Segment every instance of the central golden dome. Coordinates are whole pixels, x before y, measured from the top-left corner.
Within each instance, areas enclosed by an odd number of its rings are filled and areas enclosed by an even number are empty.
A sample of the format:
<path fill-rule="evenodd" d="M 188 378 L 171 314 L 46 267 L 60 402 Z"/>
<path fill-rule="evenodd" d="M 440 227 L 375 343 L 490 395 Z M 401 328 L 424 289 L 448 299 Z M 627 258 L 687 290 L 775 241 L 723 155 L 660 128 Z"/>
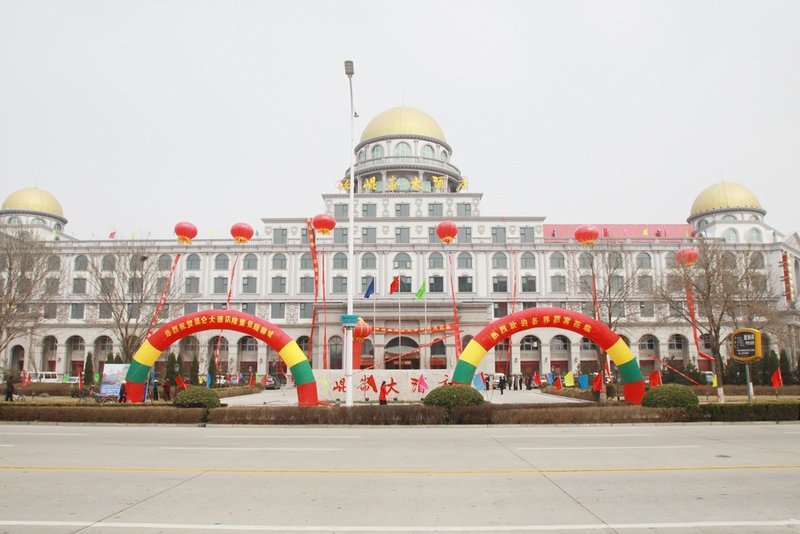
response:
<path fill-rule="evenodd" d="M 747 188 L 737 183 L 729 182 L 722 182 L 713 185 L 701 192 L 696 198 L 691 209 L 691 217 L 697 216 L 719 210 L 746 209 L 765 212 L 754 194 Z"/>
<path fill-rule="evenodd" d="M 421 111 L 410 107 L 397 107 L 382 112 L 371 120 L 365 129 L 361 137 L 361 142 L 378 137 L 393 135 L 415 135 L 433 138 L 445 142 L 447 141 L 442 130 L 433 118 Z"/>
<path fill-rule="evenodd" d="M 46 191 L 35 188 L 26 188 L 16 191 L 7 197 L 2 206 L 2 210 L 11 210 L 30 211 L 48 214 L 63 218 L 63 211 L 59 202 L 53 195 Z"/>

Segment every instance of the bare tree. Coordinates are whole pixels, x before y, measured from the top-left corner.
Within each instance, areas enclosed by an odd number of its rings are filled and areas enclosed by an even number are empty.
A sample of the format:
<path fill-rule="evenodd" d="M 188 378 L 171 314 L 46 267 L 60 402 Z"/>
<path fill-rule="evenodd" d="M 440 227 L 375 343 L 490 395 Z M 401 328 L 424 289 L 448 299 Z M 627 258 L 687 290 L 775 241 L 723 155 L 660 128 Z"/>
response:
<path fill-rule="evenodd" d="M 45 308 L 56 296 L 63 277 L 58 256 L 52 255 L 50 244 L 36 239 L 32 234 L 23 230 L 14 232 L 6 230 L 0 233 L 0 302 L 0 353 L 4 353 L 14 340 L 24 335 L 32 335 L 44 317 Z"/>
<path fill-rule="evenodd" d="M 779 331 L 785 324 L 786 310 L 781 307 L 779 295 L 773 289 L 778 281 L 769 279 L 769 270 L 764 261 L 764 254 L 749 246 L 733 247 L 718 240 L 703 239 L 696 242 L 700 258 L 692 265 L 673 264 L 656 288 L 657 299 L 671 310 L 672 315 L 691 323 L 692 319 L 687 301 L 687 290 L 691 292 L 694 303 L 695 316 L 698 332 L 707 338 L 714 361 L 718 387 L 717 392 L 720 401 L 724 403 L 722 347 L 730 331 L 744 326 L 769 331 Z"/>
<path fill-rule="evenodd" d="M 167 319 L 169 306 L 182 305 L 180 277 L 174 276 L 164 297 L 167 304 L 159 313 L 159 317 L 155 317 L 159 301 L 167 286 L 172 258 L 165 254 L 155 255 L 142 244 L 130 244 L 114 251 L 92 259 L 89 266 L 89 283 L 94 289 L 100 304 L 100 318 L 110 318 L 112 322 L 112 329 L 121 348 L 124 361 L 129 361 L 143 342 L 151 328 Z"/>

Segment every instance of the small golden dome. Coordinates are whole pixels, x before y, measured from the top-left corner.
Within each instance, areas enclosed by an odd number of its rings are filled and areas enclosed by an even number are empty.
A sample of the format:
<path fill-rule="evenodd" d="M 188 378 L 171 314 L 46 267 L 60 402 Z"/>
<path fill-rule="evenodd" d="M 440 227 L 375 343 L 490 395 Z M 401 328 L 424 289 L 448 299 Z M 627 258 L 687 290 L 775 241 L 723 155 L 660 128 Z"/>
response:
<path fill-rule="evenodd" d="M 2 206 L 2 210 L 12 210 L 31 211 L 49 214 L 62 218 L 64 217 L 62 208 L 58 200 L 50 193 L 40 189 L 34 188 L 27 188 L 16 191 L 7 197 Z"/>
<path fill-rule="evenodd" d="M 442 130 L 433 118 L 419 110 L 407 107 L 397 107 L 382 112 L 371 120 L 365 129 L 361 137 L 361 142 L 378 137 L 390 135 L 415 135 L 433 138 L 445 142 L 447 141 Z"/>
<path fill-rule="evenodd" d="M 696 198 L 692 206 L 690 217 L 693 217 L 720 210 L 743 209 L 756 210 L 761 212 L 765 212 L 755 195 L 747 188 L 737 183 L 729 182 L 722 182 L 713 185 L 701 192 Z"/>

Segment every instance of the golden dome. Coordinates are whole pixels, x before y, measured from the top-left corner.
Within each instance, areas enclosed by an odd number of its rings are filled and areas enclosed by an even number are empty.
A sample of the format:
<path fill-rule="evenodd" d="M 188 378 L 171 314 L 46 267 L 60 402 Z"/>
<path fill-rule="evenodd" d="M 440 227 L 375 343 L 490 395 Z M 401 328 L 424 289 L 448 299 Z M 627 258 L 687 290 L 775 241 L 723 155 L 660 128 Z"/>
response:
<path fill-rule="evenodd" d="M 64 217 L 62 208 L 58 200 L 51 194 L 43 190 L 35 188 L 27 188 L 16 191 L 7 197 L 2 206 L 2 210 L 11 210 L 30 211 L 49 214 L 62 218 Z"/>
<path fill-rule="evenodd" d="M 390 135 L 414 135 L 428 137 L 446 142 L 443 131 L 432 117 L 417 109 L 406 107 L 397 107 L 382 112 L 371 120 L 365 129 L 361 137 L 361 142 L 378 137 Z"/>
<path fill-rule="evenodd" d="M 690 217 L 696 216 L 720 210 L 742 209 L 755 210 L 765 213 L 758 200 L 752 192 L 745 187 L 737 183 L 729 182 L 722 182 L 713 185 L 701 192 L 696 198 L 692 206 Z"/>

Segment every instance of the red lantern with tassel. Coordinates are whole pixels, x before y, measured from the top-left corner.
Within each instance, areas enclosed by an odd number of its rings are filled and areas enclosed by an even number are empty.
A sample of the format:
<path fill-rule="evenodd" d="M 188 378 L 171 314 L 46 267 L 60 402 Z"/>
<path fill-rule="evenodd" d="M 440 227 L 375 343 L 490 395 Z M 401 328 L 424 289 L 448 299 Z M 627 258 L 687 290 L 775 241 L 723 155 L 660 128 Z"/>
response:
<path fill-rule="evenodd" d="M 685 247 L 678 250 L 675 255 L 675 259 L 677 263 L 688 268 L 698 261 L 700 254 L 698 249 L 694 247 Z"/>
<path fill-rule="evenodd" d="M 313 218 L 312 223 L 313 227 L 319 234 L 324 235 L 330 235 L 336 225 L 336 220 L 333 215 L 327 214 L 319 214 Z"/>
<path fill-rule="evenodd" d="M 230 231 L 231 235 L 237 243 L 244 244 L 248 242 L 253 237 L 254 233 L 254 229 L 249 225 L 245 223 L 237 223 L 232 226 Z"/>
<path fill-rule="evenodd" d="M 599 229 L 595 226 L 591 225 L 584 225 L 576 229 L 574 236 L 577 241 L 582 244 L 586 245 L 590 245 L 595 243 L 599 237 L 600 233 Z"/>
<path fill-rule="evenodd" d="M 174 226 L 174 231 L 177 236 L 179 242 L 186 245 L 190 244 L 192 239 L 196 236 L 198 232 L 196 226 L 189 222 L 179 222 Z"/>
<path fill-rule="evenodd" d="M 361 365 L 362 345 L 364 340 L 370 336 L 373 330 L 371 326 L 359 317 L 358 321 L 353 330 L 353 360 L 352 369 L 360 369 Z"/>
<path fill-rule="evenodd" d="M 451 221 L 447 220 L 442 222 L 437 226 L 436 231 L 437 235 L 443 243 L 448 244 L 452 243 L 456 238 L 458 233 L 458 229 L 456 225 Z"/>

